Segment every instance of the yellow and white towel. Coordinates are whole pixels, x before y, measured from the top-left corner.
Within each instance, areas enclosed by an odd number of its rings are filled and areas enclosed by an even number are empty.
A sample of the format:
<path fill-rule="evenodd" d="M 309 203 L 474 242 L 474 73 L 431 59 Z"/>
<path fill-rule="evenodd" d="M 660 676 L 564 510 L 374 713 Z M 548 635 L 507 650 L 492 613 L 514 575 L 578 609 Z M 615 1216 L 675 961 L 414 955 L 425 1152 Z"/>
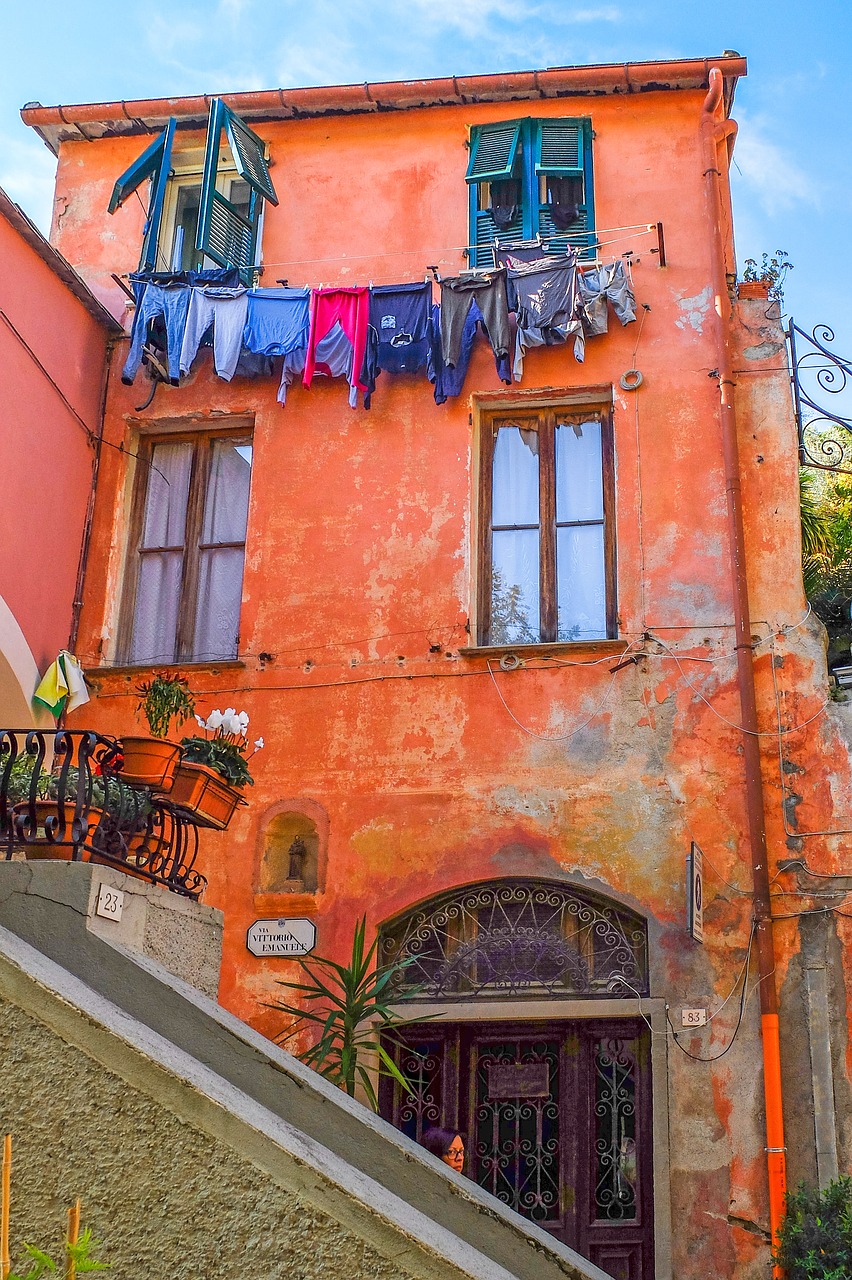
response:
<path fill-rule="evenodd" d="M 63 710 L 72 711 L 90 700 L 82 669 L 76 657 L 68 651 L 61 651 L 56 660 L 50 665 L 32 699 L 41 703 L 49 709 L 52 715 L 58 717 Z"/>

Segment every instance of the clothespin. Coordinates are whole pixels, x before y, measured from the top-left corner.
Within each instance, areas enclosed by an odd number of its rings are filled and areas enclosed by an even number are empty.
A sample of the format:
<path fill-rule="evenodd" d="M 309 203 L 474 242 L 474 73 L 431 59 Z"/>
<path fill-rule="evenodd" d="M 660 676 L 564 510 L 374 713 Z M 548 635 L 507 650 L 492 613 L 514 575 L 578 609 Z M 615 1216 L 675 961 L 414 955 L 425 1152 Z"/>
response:
<path fill-rule="evenodd" d="M 427 272 L 431 272 L 435 283 L 441 284 L 441 278 L 439 274 L 437 265 L 428 265 L 427 268 Z M 428 275 L 426 278 L 428 282 Z"/>

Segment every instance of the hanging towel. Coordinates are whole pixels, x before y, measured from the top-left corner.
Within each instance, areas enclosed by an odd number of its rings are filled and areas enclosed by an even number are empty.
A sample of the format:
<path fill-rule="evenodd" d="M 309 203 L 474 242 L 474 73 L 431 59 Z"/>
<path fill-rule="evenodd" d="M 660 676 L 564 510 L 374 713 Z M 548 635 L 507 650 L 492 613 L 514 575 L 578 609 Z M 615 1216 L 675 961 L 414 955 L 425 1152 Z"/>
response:
<path fill-rule="evenodd" d="M 48 708 L 54 717 L 58 717 L 64 709 L 69 712 L 90 701 L 82 669 L 76 657 L 68 651 L 62 651 L 48 669 L 34 694 L 33 701 L 38 701 Z"/>

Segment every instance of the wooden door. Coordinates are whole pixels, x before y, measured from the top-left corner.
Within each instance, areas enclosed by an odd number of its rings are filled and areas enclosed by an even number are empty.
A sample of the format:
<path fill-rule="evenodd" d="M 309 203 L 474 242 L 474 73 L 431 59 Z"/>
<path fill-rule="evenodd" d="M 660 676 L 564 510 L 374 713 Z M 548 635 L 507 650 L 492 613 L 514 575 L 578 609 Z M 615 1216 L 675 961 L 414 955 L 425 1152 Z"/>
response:
<path fill-rule="evenodd" d="M 416 1141 L 428 1127 L 439 1126 L 464 1133 L 467 1149 L 465 1172 L 500 1200 L 587 1257 L 618 1280 L 653 1280 L 653 1230 L 650 1054 L 645 1026 L 625 1020 L 609 1022 L 426 1024 L 408 1029 L 396 1059 L 412 1087 L 407 1093 L 385 1080 L 381 1092 L 382 1114 Z"/>

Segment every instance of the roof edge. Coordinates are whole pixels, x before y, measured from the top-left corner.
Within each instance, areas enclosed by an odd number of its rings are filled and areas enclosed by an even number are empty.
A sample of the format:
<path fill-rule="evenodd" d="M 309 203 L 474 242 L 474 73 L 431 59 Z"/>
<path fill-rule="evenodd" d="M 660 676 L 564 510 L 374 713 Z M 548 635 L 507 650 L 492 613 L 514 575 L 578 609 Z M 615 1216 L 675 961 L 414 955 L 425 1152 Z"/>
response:
<path fill-rule="evenodd" d="M 698 89 L 708 87 L 710 67 L 719 66 L 725 79 L 725 101 L 730 104 L 737 78 L 747 74 L 746 59 L 730 51 L 714 58 L 598 64 L 470 76 L 242 92 L 221 95 L 230 107 L 251 121 L 415 109 L 424 107 L 589 95 L 617 95 L 662 90 Z M 20 111 L 23 122 L 34 129 L 55 153 L 62 140 L 90 140 L 112 134 L 146 133 L 161 127 L 172 116 L 187 124 L 207 118 L 211 95 L 206 95 L 88 104 L 46 106 L 28 102 Z"/>
<path fill-rule="evenodd" d="M 112 337 L 124 335 L 124 328 L 99 301 L 67 260 L 44 236 L 21 207 L 14 203 L 4 190 L 0 187 L 0 214 L 69 289 L 96 321 L 104 327 Z"/>

